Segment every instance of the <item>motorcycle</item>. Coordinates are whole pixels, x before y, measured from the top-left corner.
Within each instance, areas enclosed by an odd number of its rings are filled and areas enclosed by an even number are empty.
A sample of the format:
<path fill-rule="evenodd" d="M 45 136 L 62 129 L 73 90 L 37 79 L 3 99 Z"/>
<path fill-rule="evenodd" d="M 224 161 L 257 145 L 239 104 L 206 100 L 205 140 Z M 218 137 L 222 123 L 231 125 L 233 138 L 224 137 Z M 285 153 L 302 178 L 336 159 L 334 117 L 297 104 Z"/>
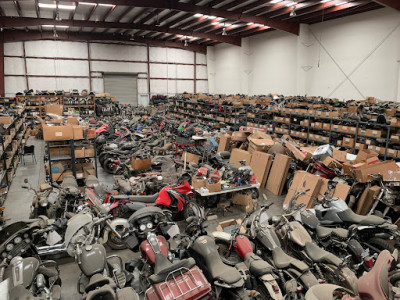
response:
<path fill-rule="evenodd" d="M 61 284 L 59 267 L 55 261 L 41 261 L 34 257 L 27 257 L 23 258 L 19 256 L 15 256 L 8 264 L 6 257 L 0 265 L 0 283 L 6 280 L 5 284 L 1 284 L 0 294 L 4 295 L 8 295 L 8 299 L 12 300 L 27 299 L 32 299 L 45 300 L 50 299 L 57 300 L 61 299 Z"/>
<path fill-rule="evenodd" d="M 358 287 L 359 296 L 344 288 L 336 285 L 328 284 L 313 287 L 306 293 L 306 300 L 323 300 L 327 299 L 355 300 L 367 300 L 371 299 L 382 300 L 391 300 L 400 296 L 400 290 L 392 286 L 389 279 L 389 271 L 393 262 L 396 260 L 394 258 L 386 249 L 380 253 L 374 266 L 371 270 L 360 278 L 357 283 Z"/>
<path fill-rule="evenodd" d="M 216 231 L 211 234 L 214 238 L 218 248 L 218 251 L 224 263 L 234 266 L 241 261 L 244 261 L 244 263 L 251 275 L 252 287 L 256 287 L 255 289 L 260 292 L 263 299 L 284 299 L 273 272 L 273 267 L 267 262 L 253 252 L 253 247 L 248 238 L 244 235 L 239 233 L 242 227 L 240 225 L 231 236 L 229 233 Z M 233 262 L 226 258 L 233 250 L 240 258 L 239 262 L 235 261 Z"/>
<path fill-rule="evenodd" d="M 186 235 L 182 241 L 182 245 L 189 256 L 195 259 L 196 263 L 204 272 L 208 281 L 211 282 L 214 289 L 213 299 L 232 299 L 237 300 L 241 299 L 246 300 L 251 299 L 255 299 L 259 296 L 257 292 L 253 290 L 247 290 L 245 287 L 245 282 L 237 268 L 229 266 L 223 263 L 217 249 L 214 238 L 210 236 L 208 236 L 205 230 L 206 227 L 204 218 L 192 217 L 187 220 L 189 224 L 186 228 Z"/>

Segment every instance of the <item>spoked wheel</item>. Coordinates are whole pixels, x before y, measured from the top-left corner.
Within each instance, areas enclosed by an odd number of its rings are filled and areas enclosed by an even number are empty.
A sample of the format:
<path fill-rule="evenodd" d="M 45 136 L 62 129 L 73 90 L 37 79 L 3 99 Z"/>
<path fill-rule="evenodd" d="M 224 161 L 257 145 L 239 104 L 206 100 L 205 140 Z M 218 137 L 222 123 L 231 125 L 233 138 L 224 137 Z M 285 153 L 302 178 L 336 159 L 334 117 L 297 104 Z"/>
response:
<path fill-rule="evenodd" d="M 191 200 L 186 203 L 184 210 L 184 218 L 185 220 L 190 217 L 192 216 L 202 218 L 204 217 L 204 210 L 196 201 L 192 200 Z"/>
<path fill-rule="evenodd" d="M 230 247 L 230 243 L 220 240 L 216 239 L 216 243 L 221 260 L 226 264 L 232 266 L 234 266 L 242 261 L 242 260 L 238 254 L 234 249 L 234 246 Z"/>
<path fill-rule="evenodd" d="M 106 172 L 110 174 L 117 175 L 119 175 L 118 172 L 123 170 L 117 166 L 112 158 L 109 158 L 104 161 L 104 165 L 103 167 Z"/>

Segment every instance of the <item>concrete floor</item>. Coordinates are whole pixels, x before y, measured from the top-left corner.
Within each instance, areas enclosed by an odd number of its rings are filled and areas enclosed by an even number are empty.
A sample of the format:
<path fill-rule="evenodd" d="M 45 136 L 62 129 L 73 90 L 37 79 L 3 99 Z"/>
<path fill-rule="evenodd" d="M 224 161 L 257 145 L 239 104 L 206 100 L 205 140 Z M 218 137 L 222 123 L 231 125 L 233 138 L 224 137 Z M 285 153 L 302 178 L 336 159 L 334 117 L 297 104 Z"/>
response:
<path fill-rule="evenodd" d="M 35 190 L 45 180 L 44 163 L 43 159 L 44 153 L 45 143 L 30 136 L 27 145 L 35 145 L 35 153 L 38 164 L 33 163 L 30 157 L 26 157 L 24 166 L 21 162 L 18 167 L 5 202 L 5 216 L 7 224 L 22 220 L 27 220 L 29 217 L 31 204 L 34 194 L 26 189 L 21 187 L 26 177 Z M 79 267 L 72 258 L 68 258 L 57 259 L 61 271 L 62 287 L 62 299 L 75 300 L 81 299 L 81 295 L 77 291 L 77 283 L 80 273 Z M 274 204 L 270 209 L 270 215 L 282 214 L 282 207 L 284 196 L 276 196 L 265 190 L 261 190 L 260 195 L 259 204 L 274 202 Z M 244 213 L 234 209 L 230 212 L 226 212 L 223 216 L 218 213 L 218 219 L 210 223 L 210 228 L 215 228 L 219 221 L 235 218 L 242 218 Z M 99 165 L 98 168 L 98 177 L 101 183 L 109 187 L 113 186 L 113 179 L 112 175 L 105 173 Z M 107 255 L 117 254 L 122 258 L 124 262 L 138 256 L 138 254 L 128 250 L 113 251 L 109 250 Z M 262 196 L 264 193 L 268 197 L 266 202 Z"/>

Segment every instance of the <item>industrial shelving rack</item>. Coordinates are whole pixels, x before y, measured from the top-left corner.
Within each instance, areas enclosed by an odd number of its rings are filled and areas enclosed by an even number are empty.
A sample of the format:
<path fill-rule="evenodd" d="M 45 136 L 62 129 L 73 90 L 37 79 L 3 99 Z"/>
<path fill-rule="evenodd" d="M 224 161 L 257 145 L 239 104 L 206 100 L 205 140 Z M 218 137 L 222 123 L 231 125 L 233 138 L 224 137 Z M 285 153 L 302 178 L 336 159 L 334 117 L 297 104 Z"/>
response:
<path fill-rule="evenodd" d="M 63 96 L 55 95 L 28 95 L 20 96 L 20 95 L 15 97 L 18 105 L 24 104 L 27 112 L 27 118 L 39 117 L 41 118 L 45 116 L 45 105 L 50 104 L 63 104 Z"/>

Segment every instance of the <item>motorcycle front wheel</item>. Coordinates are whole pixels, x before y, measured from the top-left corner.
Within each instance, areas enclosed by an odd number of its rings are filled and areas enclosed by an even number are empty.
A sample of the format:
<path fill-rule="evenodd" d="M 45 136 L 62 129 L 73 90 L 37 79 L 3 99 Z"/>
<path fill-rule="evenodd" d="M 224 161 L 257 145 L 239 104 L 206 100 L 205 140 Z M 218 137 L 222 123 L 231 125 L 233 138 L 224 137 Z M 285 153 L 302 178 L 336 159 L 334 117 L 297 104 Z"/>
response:
<path fill-rule="evenodd" d="M 112 232 L 110 232 L 108 237 L 107 244 L 111 249 L 116 250 L 121 250 L 126 249 L 126 244 L 122 241 Z"/>

